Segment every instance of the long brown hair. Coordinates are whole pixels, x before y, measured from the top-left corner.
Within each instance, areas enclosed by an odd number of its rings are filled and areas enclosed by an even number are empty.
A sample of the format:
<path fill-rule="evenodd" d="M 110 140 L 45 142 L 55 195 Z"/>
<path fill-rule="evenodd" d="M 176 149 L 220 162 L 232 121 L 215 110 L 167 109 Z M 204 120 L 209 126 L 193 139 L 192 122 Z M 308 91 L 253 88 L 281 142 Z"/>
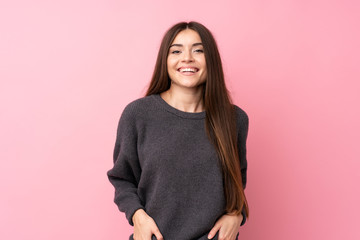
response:
<path fill-rule="evenodd" d="M 243 209 L 245 209 L 245 213 L 248 218 L 249 212 L 247 201 L 245 196 L 242 182 L 239 157 L 237 145 L 236 116 L 235 110 L 225 84 L 223 70 L 220 56 L 215 39 L 207 28 L 201 24 L 193 21 L 191 22 L 181 22 L 176 24 L 167 31 L 162 40 L 158 54 L 156 63 L 152 78 L 145 96 L 161 93 L 169 89 L 171 82 L 167 70 L 167 59 L 170 46 L 179 32 L 186 29 L 191 29 L 197 32 L 200 36 L 203 45 L 207 69 L 207 78 L 204 84 L 203 98 L 206 115 L 205 123 L 207 135 L 215 147 L 221 161 L 224 184 L 224 192 L 226 200 L 226 212 L 231 213 L 240 214 Z"/>

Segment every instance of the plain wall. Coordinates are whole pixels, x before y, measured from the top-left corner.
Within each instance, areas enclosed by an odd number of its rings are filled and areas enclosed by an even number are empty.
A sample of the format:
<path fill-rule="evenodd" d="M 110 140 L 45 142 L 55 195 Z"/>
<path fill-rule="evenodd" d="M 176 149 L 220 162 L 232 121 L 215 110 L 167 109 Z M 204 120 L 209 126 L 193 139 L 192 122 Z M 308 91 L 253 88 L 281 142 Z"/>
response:
<path fill-rule="evenodd" d="M 133 230 L 113 202 L 114 191 L 105 174 L 112 166 L 112 155 L 117 124 L 121 113 L 127 103 L 143 96 L 152 73 L 160 41 L 166 30 L 177 21 L 200 21 L 212 31 L 218 43 L 224 66 L 228 87 L 235 103 L 248 113 L 250 120 L 248 143 L 248 183 L 246 191 L 250 207 L 250 219 L 240 230 L 240 239 L 302 240 L 307 239 L 360 239 L 359 224 L 360 180 L 359 175 L 360 70 L 359 1 L 305 1 L 301 0 L 245 1 L 168 1 L 124 1 L 106 0 L 26 1 L 17 0 L 0 2 L 0 161 L 0 239 L 22 240 L 27 239 L 47 240 L 78 239 L 127 239 Z"/>

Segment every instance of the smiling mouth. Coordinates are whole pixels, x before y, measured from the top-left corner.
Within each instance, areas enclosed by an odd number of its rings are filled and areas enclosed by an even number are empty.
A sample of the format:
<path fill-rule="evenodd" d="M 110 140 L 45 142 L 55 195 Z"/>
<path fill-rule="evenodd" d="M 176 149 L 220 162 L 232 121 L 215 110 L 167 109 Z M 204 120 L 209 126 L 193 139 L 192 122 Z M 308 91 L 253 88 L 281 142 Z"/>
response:
<path fill-rule="evenodd" d="M 179 68 L 178 71 L 182 73 L 190 72 L 191 73 L 195 73 L 199 71 L 199 69 L 197 68 Z"/>

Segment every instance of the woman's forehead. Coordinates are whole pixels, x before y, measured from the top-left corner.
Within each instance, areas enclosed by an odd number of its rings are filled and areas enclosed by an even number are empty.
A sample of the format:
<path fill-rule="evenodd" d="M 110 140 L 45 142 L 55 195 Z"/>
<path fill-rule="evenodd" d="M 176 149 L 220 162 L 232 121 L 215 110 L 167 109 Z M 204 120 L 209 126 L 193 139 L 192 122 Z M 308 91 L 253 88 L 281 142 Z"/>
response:
<path fill-rule="evenodd" d="M 195 31 L 191 29 L 185 29 L 178 33 L 174 39 L 174 40 L 171 45 L 192 45 L 195 43 L 201 43 L 201 39 L 199 34 Z"/>

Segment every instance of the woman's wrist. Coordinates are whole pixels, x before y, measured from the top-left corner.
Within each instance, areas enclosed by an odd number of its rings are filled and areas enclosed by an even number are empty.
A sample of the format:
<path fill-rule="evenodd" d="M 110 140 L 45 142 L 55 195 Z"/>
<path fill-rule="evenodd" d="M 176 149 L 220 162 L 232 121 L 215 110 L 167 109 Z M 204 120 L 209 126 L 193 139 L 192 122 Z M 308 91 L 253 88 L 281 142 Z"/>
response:
<path fill-rule="evenodd" d="M 142 217 L 143 219 L 143 217 L 146 213 L 143 209 L 139 208 L 141 209 L 136 210 L 132 217 L 132 219 L 133 223 L 138 222 Z"/>

